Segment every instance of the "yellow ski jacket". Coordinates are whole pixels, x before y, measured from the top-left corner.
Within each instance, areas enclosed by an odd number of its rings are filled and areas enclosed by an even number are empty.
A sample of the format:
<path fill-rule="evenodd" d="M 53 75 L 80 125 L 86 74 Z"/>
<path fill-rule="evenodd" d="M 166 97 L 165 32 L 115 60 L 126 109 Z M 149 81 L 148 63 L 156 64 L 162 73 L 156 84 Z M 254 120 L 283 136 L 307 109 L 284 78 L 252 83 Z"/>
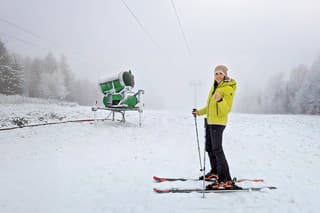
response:
<path fill-rule="evenodd" d="M 211 88 L 208 97 L 206 106 L 198 110 L 197 111 L 199 115 L 206 115 L 208 124 L 222 125 L 226 125 L 228 120 L 228 115 L 231 110 L 236 89 L 236 81 L 232 79 L 228 80 L 230 81 L 222 81 L 217 87 L 214 93 L 215 94 L 212 94 L 214 90 L 214 84 Z M 222 97 L 222 99 L 218 102 L 214 99 L 214 95 L 220 93 Z"/>

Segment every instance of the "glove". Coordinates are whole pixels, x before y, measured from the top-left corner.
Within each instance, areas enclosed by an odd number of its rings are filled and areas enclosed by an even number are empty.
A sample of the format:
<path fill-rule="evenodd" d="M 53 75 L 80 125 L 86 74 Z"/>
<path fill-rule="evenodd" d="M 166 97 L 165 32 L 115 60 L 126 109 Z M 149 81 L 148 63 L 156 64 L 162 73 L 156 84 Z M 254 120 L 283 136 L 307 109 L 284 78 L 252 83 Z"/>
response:
<path fill-rule="evenodd" d="M 192 111 L 192 115 L 196 117 L 198 114 L 198 113 L 197 109 L 193 109 Z"/>

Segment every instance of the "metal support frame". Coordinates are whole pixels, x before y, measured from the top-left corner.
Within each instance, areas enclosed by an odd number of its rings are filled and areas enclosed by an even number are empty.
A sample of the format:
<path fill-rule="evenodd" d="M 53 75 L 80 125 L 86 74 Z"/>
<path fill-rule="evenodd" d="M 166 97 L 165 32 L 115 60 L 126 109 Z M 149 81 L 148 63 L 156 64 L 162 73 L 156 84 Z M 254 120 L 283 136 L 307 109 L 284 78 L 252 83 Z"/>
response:
<path fill-rule="evenodd" d="M 144 106 L 142 101 L 141 98 L 143 93 L 144 95 L 144 90 L 141 89 L 134 93 L 130 91 L 131 87 L 126 87 L 120 92 L 116 94 L 118 94 L 123 95 L 121 96 L 125 98 L 116 105 L 112 105 L 112 94 L 110 93 L 105 94 L 108 98 L 108 102 L 109 106 L 103 107 L 98 107 L 97 104 L 97 100 L 95 105 L 93 107 L 92 105 L 92 110 L 94 113 L 99 110 L 107 110 L 111 111 L 112 115 L 112 121 L 115 121 L 115 113 L 119 113 L 123 116 L 121 122 L 125 122 L 126 121 L 125 116 L 126 112 L 129 111 L 137 111 L 139 114 L 139 125 L 141 128 L 142 124 L 142 120 L 143 106 Z M 128 94 L 132 94 L 137 97 L 138 102 L 136 106 L 137 107 L 127 107 L 127 105 L 122 104 L 126 99 Z"/>
<path fill-rule="evenodd" d="M 96 106 L 91 108 L 94 113 L 99 110 L 106 110 L 111 111 L 112 115 L 112 121 L 115 121 L 115 113 L 120 113 L 122 116 L 122 120 L 121 118 L 120 122 L 126 122 L 125 115 L 127 111 L 137 111 L 139 114 L 139 125 L 141 128 L 142 124 L 142 115 L 143 111 L 141 107 L 126 108 L 124 107 L 100 107 Z"/>

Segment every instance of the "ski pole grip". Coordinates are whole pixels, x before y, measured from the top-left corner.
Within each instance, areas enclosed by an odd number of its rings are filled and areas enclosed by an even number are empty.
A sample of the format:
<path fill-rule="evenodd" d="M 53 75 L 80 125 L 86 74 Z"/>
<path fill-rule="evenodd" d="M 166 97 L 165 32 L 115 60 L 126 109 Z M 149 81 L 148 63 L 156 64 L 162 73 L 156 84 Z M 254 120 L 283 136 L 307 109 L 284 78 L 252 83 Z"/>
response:
<path fill-rule="evenodd" d="M 197 115 L 196 111 L 197 113 L 197 109 L 193 108 L 195 109 L 192 109 L 193 116 L 196 117 Z"/>

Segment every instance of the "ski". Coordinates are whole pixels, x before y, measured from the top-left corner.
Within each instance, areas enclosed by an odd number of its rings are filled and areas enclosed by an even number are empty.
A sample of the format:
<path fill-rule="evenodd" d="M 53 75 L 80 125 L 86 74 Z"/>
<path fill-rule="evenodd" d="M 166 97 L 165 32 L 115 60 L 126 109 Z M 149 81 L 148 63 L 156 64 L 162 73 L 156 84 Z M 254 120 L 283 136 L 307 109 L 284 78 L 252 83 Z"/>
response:
<path fill-rule="evenodd" d="M 191 188 L 187 189 L 180 188 L 176 188 L 162 189 L 154 188 L 153 191 L 157 193 L 190 193 L 194 192 L 203 193 L 222 193 L 241 192 L 259 191 L 266 190 L 272 190 L 277 188 L 273 186 L 265 186 L 263 187 L 254 187 L 242 188 L 240 187 L 236 189 L 220 189 L 204 190 L 200 188 Z"/>
<path fill-rule="evenodd" d="M 203 181 L 203 180 L 188 178 L 167 178 L 163 177 L 153 176 L 153 179 L 154 181 L 159 183 L 160 182 L 165 182 L 170 181 L 168 182 L 179 181 Z M 264 180 L 262 179 L 237 179 L 234 181 L 238 183 L 241 182 L 264 182 Z M 213 182 L 217 180 L 213 178 L 214 179 L 206 179 L 206 181 Z"/>

